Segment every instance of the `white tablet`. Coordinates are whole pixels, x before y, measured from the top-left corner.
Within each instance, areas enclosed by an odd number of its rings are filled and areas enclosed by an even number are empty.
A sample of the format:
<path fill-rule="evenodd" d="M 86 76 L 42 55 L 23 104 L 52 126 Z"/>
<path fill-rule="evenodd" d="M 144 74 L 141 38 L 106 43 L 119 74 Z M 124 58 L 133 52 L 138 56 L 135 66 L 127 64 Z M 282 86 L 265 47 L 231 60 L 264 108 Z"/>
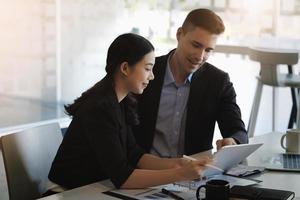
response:
<path fill-rule="evenodd" d="M 261 146 L 264 144 L 262 143 L 258 143 L 254 144 L 249 144 L 231 145 L 225 146 L 215 153 L 213 157 L 215 161 L 213 165 L 224 170 L 225 172 L 229 169 L 243 161 L 247 157 Z M 213 168 L 208 167 L 204 172 L 203 176 L 208 176 L 223 173 L 219 170 L 217 170 Z"/>

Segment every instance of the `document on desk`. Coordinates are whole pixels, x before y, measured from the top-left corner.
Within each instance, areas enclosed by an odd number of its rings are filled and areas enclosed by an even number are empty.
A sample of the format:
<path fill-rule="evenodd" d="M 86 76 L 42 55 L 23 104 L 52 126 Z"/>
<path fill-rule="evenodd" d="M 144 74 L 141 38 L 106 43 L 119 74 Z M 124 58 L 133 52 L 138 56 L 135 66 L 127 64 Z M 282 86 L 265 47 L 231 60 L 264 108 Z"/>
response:
<path fill-rule="evenodd" d="M 221 174 L 217 174 L 219 175 L 214 175 L 207 178 L 208 179 L 190 181 L 186 181 L 176 182 L 175 185 L 188 188 L 190 190 L 196 190 L 199 186 L 204 185 L 207 181 L 215 179 L 219 179 L 228 181 L 230 183 L 230 187 L 237 185 L 241 186 L 245 186 L 254 185 L 259 183 L 262 181 L 252 179 L 248 179 L 235 177 Z"/>
<path fill-rule="evenodd" d="M 246 186 L 250 185 L 254 185 L 260 182 L 260 181 L 251 180 L 240 178 L 224 175 L 216 175 L 204 180 L 175 182 L 174 184 L 169 184 L 161 186 L 154 187 L 143 189 L 114 189 L 104 193 L 108 195 L 116 197 L 121 199 L 132 200 L 141 200 L 139 199 L 148 200 L 158 199 L 169 200 L 174 200 L 174 198 L 162 192 L 162 188 L 163 188 L 175 194 L 183 199 L 188 200 L 192 200 L 196 199 L 196 189 L 200 186 L 205 184 L 209 180 L 216 179 L 220 179 L 225 180 L 229 182 L 231 187 L 235 185 Z"/>
<path fill-rule="evenodd" d="M 162 192 L 162 188 L 163 188 L 171 192 L 177 196 L 182 198 L 183 199 L 188 200 L 192 200 L 196 199 L 195 192 L 194 190 L 191 190 L 185 187 L 175 184 L 169 184 L 161 186 L 142 189 L 118 189 L 110 190 L 109 192 L 105 192 L 105 194 L 117 197 L 122 199 L 133 200 L 150 200 L 157 199 L 170 200 L 174 200 L 174 197 L 167 195 Z"/>

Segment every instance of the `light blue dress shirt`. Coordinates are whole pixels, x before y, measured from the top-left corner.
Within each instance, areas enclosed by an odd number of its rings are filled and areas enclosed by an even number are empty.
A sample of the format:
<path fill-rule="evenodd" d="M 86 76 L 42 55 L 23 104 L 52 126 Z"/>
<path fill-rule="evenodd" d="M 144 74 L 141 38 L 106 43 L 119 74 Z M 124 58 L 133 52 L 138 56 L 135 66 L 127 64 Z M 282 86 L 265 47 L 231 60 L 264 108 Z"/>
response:
<path fill-rule="evenodd" d="M 175 81 L 172 73 L 170 67 L 170 58 L 172 55 L 168 59 L 167 66 L 162 89 L 160 101 L 159 105 L 158 116 L 156 124 L 155 134 L 152 147 L 150 151 L 152 154 L 157 155 L 161 157 L 181 157 L 184 152 L 185 127 L 187 104 L 190 89 L 190 85 L 192 74 L 189 75 L 183 84 L 178 85 Z"/>

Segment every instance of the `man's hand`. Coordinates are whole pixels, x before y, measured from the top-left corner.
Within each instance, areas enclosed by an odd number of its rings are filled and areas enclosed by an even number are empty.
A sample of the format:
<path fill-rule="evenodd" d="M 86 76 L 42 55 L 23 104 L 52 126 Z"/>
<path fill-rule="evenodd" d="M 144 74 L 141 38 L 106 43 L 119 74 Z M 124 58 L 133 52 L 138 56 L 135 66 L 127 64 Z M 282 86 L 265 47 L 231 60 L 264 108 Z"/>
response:
<path fill-rule="evenodd" d="M 223 146 L 230 145 L 235 145 L 237 144 L 233 138 L 222 138 L 224 139 L 217 140 L 216 143 L 217 146 L 217 150 L 221 149 Z"/>

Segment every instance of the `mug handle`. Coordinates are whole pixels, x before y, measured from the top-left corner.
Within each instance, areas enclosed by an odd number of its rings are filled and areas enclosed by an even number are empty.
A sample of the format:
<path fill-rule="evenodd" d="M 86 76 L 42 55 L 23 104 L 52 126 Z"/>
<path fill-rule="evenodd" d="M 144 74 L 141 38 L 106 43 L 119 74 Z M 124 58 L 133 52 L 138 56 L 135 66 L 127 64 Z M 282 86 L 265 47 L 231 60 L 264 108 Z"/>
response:
<path fill-rule="evenodd" d="M 196 192 L 196 196 L 197 200 L 201 200 L 200 196 L 200 192 L 201 188 L 206 188 L 206 185 L 202 185 L 198 187 Z"/>
<path fill-rule="evenodd" d="M 286 150 L 288 148 L 285 147 L 283 142 L 285 137 L 286 137 L 287 133 L 286 132 L 283 136 L 282 134 L 281 141 L 281 147 Z"/>

